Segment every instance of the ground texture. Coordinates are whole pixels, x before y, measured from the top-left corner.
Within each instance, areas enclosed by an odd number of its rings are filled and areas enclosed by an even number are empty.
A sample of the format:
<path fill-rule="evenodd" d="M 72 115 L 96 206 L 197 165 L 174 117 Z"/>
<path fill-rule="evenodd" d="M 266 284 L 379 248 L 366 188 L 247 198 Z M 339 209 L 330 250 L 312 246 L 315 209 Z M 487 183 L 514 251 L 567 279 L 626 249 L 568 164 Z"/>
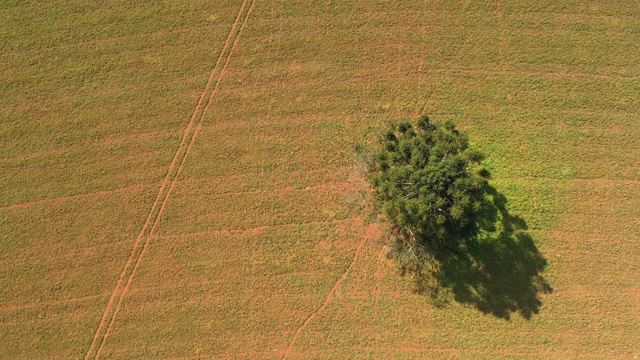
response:
<path fill-rule="evenodd" d="M 248 0 L 127 2 L 55 1 L 4 1 L 0 6 L 0 75 L 0 358 L 390 358 L 510 358 L 628 359 L 640 357 L 640 107 L 640 3 L 631 1 L 521 1 L 487 3 L 479 1 L 351 1 L 292 2 Z M 495 188 L 507 198 L 509 212 L 526 220 L 528 232 L 547 263 L 544 275 L 552 290 L 536 296 L 537 304 L 525 311 L 516 289 L 502 284 L 510 299 L 507 313 L 493 312 L 501 295 L 487 291 L 485 300 L 451 294 L 437 302 L 412 292 L 412 286 L 386 258 L 378 224 L 371 224 L 363 204 L 368 187 L 354 167 L 353 146 L 389 119 L 414 118 L 427 113 L 436 121 L 452 120 L 469 134 L 473 144 L 485 153 Z"/>

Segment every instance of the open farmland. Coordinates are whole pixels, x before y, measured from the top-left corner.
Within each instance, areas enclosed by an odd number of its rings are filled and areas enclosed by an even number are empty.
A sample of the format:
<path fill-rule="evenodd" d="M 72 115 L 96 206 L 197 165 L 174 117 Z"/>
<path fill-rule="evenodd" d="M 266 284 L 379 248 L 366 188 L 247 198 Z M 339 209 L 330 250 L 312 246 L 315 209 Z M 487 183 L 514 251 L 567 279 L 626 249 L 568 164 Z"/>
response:
<path fill-rule="evenodd" d="M 54 1 L 6 1 L 0 4 L 0 59 L 0 358 L 389 358 L 510 358 L 632 359 L 640 356 L 640 3 L 632 1 L 415 1 L 289 2 L 252 0 L 108 2 Z M 548 263 L 544 276 L 553 290 L 542 295 L 531 316 L 522 316 L 518 290 L 510 291 L 507 316 L 480 310 L 477 300 L 457 297 L 439 307 L 427 297 L 412 292 L 412 286 L 386 257 L 376 224 L 370 225 L 362 202 L 367 183 L 353 169 L 353 147 L 388 119 L 416 118 L 420 113 L 455 122 L 485 154 L 493 185 L 508 198 L 509 212 L 524 218 L 537 247 Z"/>

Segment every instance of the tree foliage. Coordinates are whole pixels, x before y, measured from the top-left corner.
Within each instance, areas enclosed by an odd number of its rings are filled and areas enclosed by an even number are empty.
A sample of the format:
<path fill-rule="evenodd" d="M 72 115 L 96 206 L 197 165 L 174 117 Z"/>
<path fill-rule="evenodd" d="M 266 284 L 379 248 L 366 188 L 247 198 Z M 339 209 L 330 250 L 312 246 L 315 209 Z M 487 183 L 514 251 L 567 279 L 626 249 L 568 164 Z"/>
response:
<path fill-rule="evenodd" d="M 477 151 L 469 148 L 468 137 L 456 129 L 452 123 L 434 124 L 425 116 L 420 119 L 415 126 L 409 122 L 405 121 L 392 125 L 381 138 L 381 147 L 372 164 L 371 182 L 381 203 L 383 211 L 394 226 L 394 230 L 406 240 L 405 245 L 417 251 L 421 246 L 431 250 L 447 249 L 456 253 L 460 241 L 478 231 L 478 215 L 482 207 L 483 194 L 487 181 L 488 173 L 479 166 L 483 156 Z"/>

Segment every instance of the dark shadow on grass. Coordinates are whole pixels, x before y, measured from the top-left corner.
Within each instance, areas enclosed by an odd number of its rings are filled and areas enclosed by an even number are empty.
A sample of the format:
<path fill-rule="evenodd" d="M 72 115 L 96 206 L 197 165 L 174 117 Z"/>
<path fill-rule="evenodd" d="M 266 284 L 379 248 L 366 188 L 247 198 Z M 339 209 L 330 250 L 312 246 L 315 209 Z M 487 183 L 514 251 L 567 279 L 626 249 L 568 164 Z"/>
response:
<path fill-rule="evenodd" d="M 540 294 L 553 291 L 542 275 L 548 263 L 536 247 L 530 234 L 526 232 L 527 226 L 524 219 L 510 214 L 507 208 L 507 198 L 488 184 L 481 217 L 478 221 L 476 228 L 461 240 L 461 245 L 456 254 L 450 251 L 439 251 L 432 254 L 436 261 L 436 270 L 428 277 L 423 277 L 423 281 L 430 281 L 432 285 L 420 284 L 421 278 L 417 277 L 417 289 L 424 291 L 428 289 L 434 294 L 450 293 L 455 301 L 473 306 L 481 312 L 509 320 L 512 313 L 518 313 L 527 319 L 538 313 L 542 304 Z"/>

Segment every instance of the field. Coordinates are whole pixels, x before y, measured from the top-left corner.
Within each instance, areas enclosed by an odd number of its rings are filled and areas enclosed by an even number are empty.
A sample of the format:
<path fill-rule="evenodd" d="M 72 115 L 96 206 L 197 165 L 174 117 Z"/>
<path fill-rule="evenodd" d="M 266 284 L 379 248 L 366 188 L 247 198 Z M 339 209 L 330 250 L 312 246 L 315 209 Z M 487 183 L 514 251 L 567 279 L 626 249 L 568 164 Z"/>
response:
<path fill-rule="evenodd" d="M 640 355 L 640 2 L 629 1 L 374 1 L 267 2 L 251 0 L 106 2 L 52 1 L 2 1 L 0 33 L 0 298 L 0 359 L 80 358 L 245 359 L 367 358 L 528 359 L 532 358 L 633 359 Z M 379 224 L 369 222 L 366 182 L 354 167 L 354 146 L 389 120 L 418 117 L 422 113 L 437 121 L 451 120 L 468 133 L 473 144 L 484 152 L 494 187 L 508 199 L 508 211 L 526 220 L 528 231 L 547 265 L 542 275 L 553 290 L 534 294 L 536 303 L 524 308 L 526 294 L 508 284 L 483 299 L 446 295 L 441 303 L 412 291 L 413 286 L 387 258 Z"/>

